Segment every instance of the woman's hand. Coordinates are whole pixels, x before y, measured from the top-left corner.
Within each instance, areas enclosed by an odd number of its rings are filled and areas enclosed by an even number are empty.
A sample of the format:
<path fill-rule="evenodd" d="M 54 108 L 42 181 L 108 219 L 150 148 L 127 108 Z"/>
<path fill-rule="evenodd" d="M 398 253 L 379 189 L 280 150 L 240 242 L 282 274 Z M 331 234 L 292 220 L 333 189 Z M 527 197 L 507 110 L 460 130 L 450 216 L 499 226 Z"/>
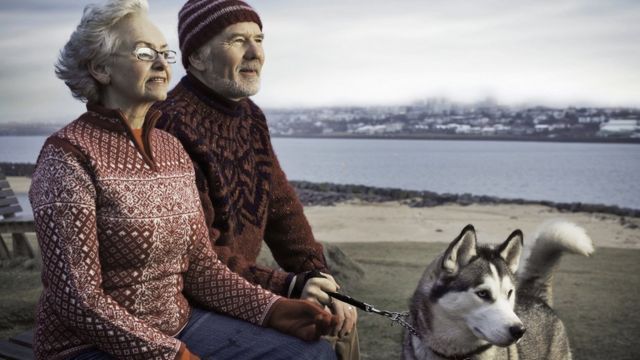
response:
<path fill-rule="evenodd" d="M 265 322 L 265 326 L 270 327 L 284 333 L 297 337 L 306 341 L 311 341 L 318 340 L 321 336 L 329 334 L 331 330 L 335 327 L 337 320 L 335 316 L 313 303 L 303 300 L 296 300 L 284 298 L 279 298 L 272 307 Z"/>

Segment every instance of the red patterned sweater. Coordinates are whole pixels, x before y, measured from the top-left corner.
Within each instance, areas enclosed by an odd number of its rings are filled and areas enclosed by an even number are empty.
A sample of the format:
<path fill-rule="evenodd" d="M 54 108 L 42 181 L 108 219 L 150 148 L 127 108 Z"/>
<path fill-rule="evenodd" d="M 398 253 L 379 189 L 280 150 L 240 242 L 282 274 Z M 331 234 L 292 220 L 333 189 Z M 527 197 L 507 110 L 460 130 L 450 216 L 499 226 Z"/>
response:
<path fill-rule="evenodd" d="M 145 359 L 174 359 L 182 343 L 172 337 L 184 327 L 190 315 L 189 299 L 192 303 L 260 325 L 277 296 L 244 280 L 221 263 L 211 247 L 195 183 L 193 168 L 188 156 L 176 138 L 154 127 L 158 113 L 146 119 L 142 134 L 144 150 L 136 143 L 120 112 L 88 106 L 88 112 L 50 137 L 40 153 L 29 195 L 33 207 L 37 234 L 43 257 L 43 290 L 37 310 L 35 342 L 35 351 L 37 359 L 62 359 L 94 345 L 118 358 Z"/>
<path fill-rule="evenodd" d="M 196 171 L 196 179 L 210 235 L 220 259 L 232 270 L 253 282 L 280 294 L 286 294 L 293 274 L 310 270 L 328 271 L 320 243 L 316 242 L 295 191 L 289 184 L 273 150 L 265 117 L 260 109 L 249 98 L 236 102 L 228 100 L 213 92 L 189 73 L 169 94 L 167 100 L 154 106 L 163 112 L 157 126 L 171 133 L 179 139 L 191 157 Z M 276 261 L 286 271 L 276 270 L 255 264 L 264 240 L 271 250 Z"/>

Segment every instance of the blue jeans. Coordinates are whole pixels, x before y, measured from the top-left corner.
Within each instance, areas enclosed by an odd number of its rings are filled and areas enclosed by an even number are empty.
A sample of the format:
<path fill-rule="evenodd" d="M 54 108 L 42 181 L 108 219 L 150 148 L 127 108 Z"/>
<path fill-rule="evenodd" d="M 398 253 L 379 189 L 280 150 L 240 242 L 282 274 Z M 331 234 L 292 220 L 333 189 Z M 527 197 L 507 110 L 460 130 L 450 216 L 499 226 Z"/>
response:
<path fill-rule="evenodd" d="M 336 359 L 335 352 L 328 342 L 323 340 L 312 342 L 306 342 L 297 338 L 279 332 L 275 330 L 254 325 L 247 322 L 211 312 L 194 308 L 188 324 L 175 338 L 185 343 L 190 351 L 204 359 L 218 360 L 229 359 L 255 359 L 274 360 L 297 359 L 307 360 L 318 359 Z M 93 349 L 82 353 L 72 358 L 72 360 L 112 360 L 111 356 L 101 351 Z"/>

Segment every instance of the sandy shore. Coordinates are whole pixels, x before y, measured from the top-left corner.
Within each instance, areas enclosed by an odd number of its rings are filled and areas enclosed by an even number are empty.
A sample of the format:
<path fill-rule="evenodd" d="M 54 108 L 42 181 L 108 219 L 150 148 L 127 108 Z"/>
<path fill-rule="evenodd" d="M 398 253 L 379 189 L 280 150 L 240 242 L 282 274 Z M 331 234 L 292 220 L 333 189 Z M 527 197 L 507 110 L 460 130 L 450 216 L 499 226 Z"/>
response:
<path fill-rule="evenodd" d="M 473 224 L 477 231 L 480 242 L 502 242 L 514 229 L 521 229 L 525 235 L 525 242 L 532 239 L 537 228 L 546 221 L 554 219 L 565 219 L 576 223 L 585 228 L 597 247 L 629 248 L 640 249 L 640 228 L 633 229 L 628 224 L 640 225 L 640 218 L 627 219 L 627 225 L 622 225 L 619 216 L 603 214 L 577 213 L 563 213 L 548 207 L 533 205 L 444 205 L 431 208 L 413 208 L 394 202 L 376 204 L 360 204 L 356 203 L 342 204 L 331 207 L 308 207 L 305 211 L 311 223 L 317 240 L 328 242 L 357 242 L 400 241 L 449 242 L 454 239 L 465 225 Z"/>
<path fill-rule="evenodd" d="M 466 224 L 473 224 L 477 230 L 480 242 L 501 242 L 515 229 L 521 229 L 525 235 L 525 242 L 531 240 L 538 226 L 546 221 L 560 218 L 572 221 L 584 227 L 597 247 L 607 247 L 640 249 L 640 218 L 627 218 L 623 223 L 618 215 L 561 212 L 548 207 L 536 205 L 514 205 L 510 204 L 496 205 L 445 205 L 428 208 L 411 208 L 397 202 L 375 203 L 349 202 L 331 206 L 311 206 L 304 208 L 317 239 L 324 242 L 382 242 L 405 241 L 436 242 L 450 242 Z M 31 179 L 21 177 L 9 177 L 8 179 L 16 193 L 27 193 Z"/>
<path fill-rule="evenodd" d="M 11 187 L 15 193 L 19 194 L 23 194 L 28 192 L 31 182 L 30 178 L 24 177 L 14 177 L 8 176 L 7 179 L 11 186 Z"/>

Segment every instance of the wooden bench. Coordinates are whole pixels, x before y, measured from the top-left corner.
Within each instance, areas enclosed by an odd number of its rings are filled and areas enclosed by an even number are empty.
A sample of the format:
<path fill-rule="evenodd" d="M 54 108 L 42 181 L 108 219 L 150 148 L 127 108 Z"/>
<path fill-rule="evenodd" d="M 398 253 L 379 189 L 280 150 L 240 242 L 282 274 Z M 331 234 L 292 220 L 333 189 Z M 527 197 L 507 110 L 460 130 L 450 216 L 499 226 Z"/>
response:
<path fill-rule="evenodd" d="M 0 259 L 8 259 L 18 257 L 34 257 L 34 252 L 27 239 L 24 233 L 35 232 L 35 228 L 32 214 L 21 214 L 23 211 L 14 192 L 11 187 L 4 174 L 0 170 Z M 9 251 L 7 245 L 2 237 L 2 233 L 11 234 L 13 241 L 13 255 Z"/>
<path fill-rule="evenodd" d="M 0 340 L 0 359 L 19 360 L 30 360 L 34 359 L 34 356 L 32 348 L 33 344 L 33 330 L 29 330 L 7 340 Z"/>

